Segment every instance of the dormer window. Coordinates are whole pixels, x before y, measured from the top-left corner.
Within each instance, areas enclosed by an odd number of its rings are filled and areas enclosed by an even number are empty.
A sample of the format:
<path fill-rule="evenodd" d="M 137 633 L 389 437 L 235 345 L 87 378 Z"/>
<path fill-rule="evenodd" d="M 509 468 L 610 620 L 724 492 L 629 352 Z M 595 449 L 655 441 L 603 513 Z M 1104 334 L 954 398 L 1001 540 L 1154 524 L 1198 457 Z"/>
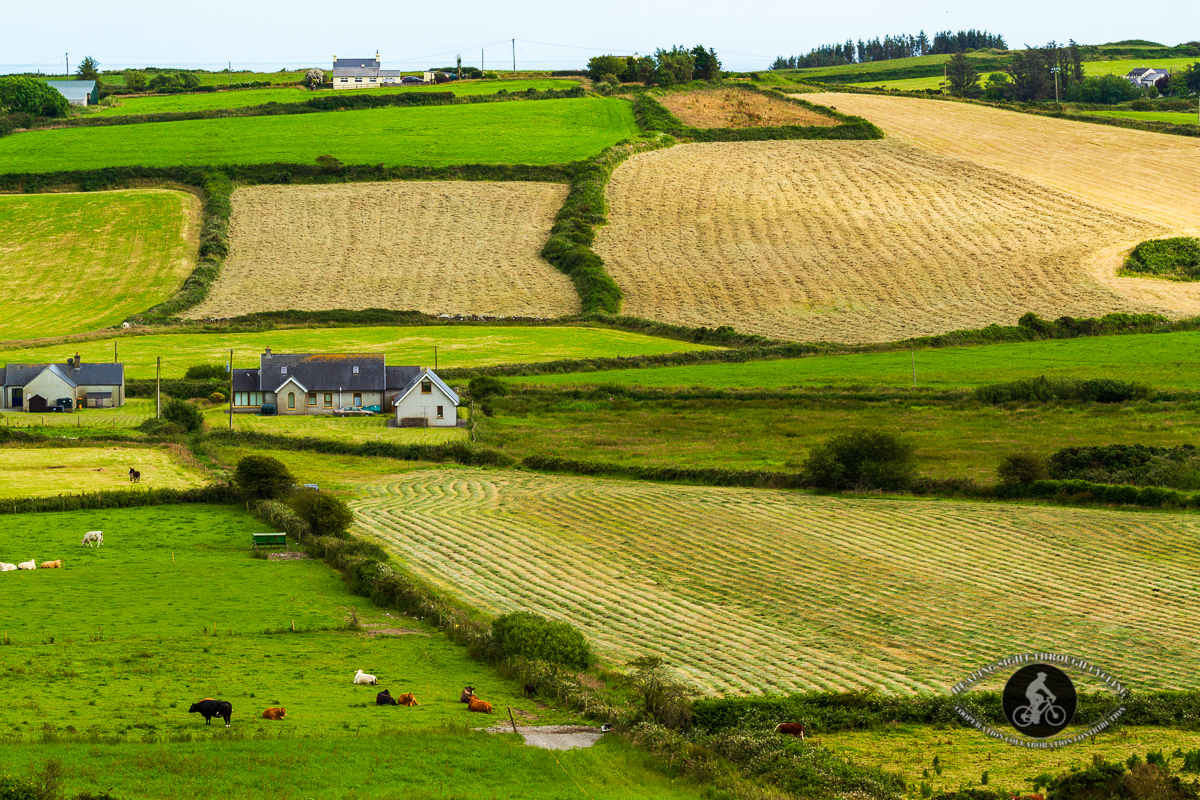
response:
<path fill-rule="evenodd" d="M 432 394 L 432 381 L 428 380 L 423 380 L 421 383 L 421 394 Z"/>
<path fill-rule="evenodd" d="M 280 370 L 281 375 L 286 375 L 287 373 L 287 368 L 286 366 L 282 366 Z"/>
<path fill-rule="evenodd" d="M 353 366 L 352 369 L 353 374 L 358 374 L 359 372 L 359 367 L 357 366 Z"/>

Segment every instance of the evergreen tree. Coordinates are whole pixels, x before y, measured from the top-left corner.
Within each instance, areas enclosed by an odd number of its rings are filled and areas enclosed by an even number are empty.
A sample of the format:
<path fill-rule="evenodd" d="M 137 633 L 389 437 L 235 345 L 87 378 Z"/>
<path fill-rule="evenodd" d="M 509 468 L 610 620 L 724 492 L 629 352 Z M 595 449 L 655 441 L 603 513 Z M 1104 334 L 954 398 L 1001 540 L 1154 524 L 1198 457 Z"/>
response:
<path fill-rule="evenodd" d="M 979 84 L 980 76 L 964 52 L 959 52 L 950 58 L 947 64 L 947 77 L 950 92 L 955 95 L 963 97 L 977 97 L 982 93 Z"/>

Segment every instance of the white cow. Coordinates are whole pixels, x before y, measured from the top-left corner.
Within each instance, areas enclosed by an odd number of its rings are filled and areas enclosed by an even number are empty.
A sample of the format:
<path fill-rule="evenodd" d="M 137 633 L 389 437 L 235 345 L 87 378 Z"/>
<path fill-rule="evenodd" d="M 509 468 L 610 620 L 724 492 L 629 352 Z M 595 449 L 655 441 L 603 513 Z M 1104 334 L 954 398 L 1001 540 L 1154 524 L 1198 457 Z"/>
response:
<path fill-rule="evenodd" d="M 85 533 L 81 542 L 82 545 L 92 546 L 91 543 L 95 542 L 97 546 L 102 546 L 103 542 L 103 535 L 101 531 L 90 531 Z"/>
<path fill-rule="evenodd" d="M 354 677 L 354 683 L 357 685 L 377 685 L 377 677 L 374 675 L 364 673 L 363 670 L 359 669 Z"/>
<path fill-rule="evenodd" d="M 10 563 L 0 562 L 0 572 L 14 571 L 18 569 L 17 565 Z"/>
<path fill-rule="evenodd" d="M 17 564 L 17 568 L 23 570 L 33 570 L 37 569 L 36 560 L 32 560 L 25 562 L 21 562 Z"/>

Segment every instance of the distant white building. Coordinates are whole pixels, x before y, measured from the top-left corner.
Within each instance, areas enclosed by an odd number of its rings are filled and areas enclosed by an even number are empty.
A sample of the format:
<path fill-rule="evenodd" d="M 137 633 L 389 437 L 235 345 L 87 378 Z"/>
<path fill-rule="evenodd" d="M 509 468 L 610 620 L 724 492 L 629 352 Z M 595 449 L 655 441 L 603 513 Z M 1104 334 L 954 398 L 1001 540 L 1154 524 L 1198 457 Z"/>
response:
<path fill-rule="evenodd" d="M 1133 68 L 1125 77 L 1130 83 L 1139 88 L 1148 89 L 1154 89 L 1157 81 L 1165 77 L 1169 77 L 1170 71 L 1145 67 Z"/>
<path fill-rule="evenodd" d="M 335 53 L 332 74 L 332 85 L 335 90 L 342 90 L 366 88 L 373 88 L 381 86 L 396 85 L 402 82 L 402 73 L 398 70 L 381 70 L 380 53 L 377 51 L 374 59 L 366 58 L 339 58 Z"/>
<path fill-rule="evenodd" d="M 66 81 L 47 81 L 47 85 L 55 89 L 67 99 L 70 105 L 79 106 L 95 105 L 99 102 L 98 89 L 95 81 L 87 80 L 70 80 Z"/>

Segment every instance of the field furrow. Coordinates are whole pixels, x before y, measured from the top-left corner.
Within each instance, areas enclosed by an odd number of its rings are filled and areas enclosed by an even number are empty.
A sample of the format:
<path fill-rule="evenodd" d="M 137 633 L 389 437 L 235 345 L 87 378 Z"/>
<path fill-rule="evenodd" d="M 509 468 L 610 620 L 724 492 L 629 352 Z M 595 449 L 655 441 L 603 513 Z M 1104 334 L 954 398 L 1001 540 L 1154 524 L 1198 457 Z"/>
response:
<path fill-rule="evenodd" d="M 397 552 L 414 572 L 489 611 L 531 610 L 578 624 L 611 662 L 649 654 L 661 656 L 704 691 L 720 693 L 875 687 L 896 693 L 945 689 L 972 668 L 1004 654 L 1032 649 L 1060 650 L 1121 668 L 1122 678 L 1139 687 L 1194 687 L 1200 603 L 1200 556 L 1192 545 L 1200 524 L 1185 515 L 1131 515 L 1054 508 L 883 500 L 853 500 L 748 490 L 671 486 L 459 470 L 409 473 L 402 482 L 365 486 L 366 497 L 357 504 L 359 528 Z"/>
<path fill-rule="evenodd" d="M 616 170 L 610 185 L 611 221 L 595 244 L 626 296 L 626 313 L 686 325 L 731 325 L 740 330 L 789 339 L 875 342 L 1013 322 L 1028 310 L 1048 318 L 1166 310 L 1162 303 L 1126 296 L 1094 278 L 1091 261 L 1106 245 L 1128 246 L 1166 230 L 1152 221 L 1092 205 L 1040 185 L 961 159 L 942 156 L 899 142 L 822 142 L 792 141 L 685 145 L 637 156 Z"/>

